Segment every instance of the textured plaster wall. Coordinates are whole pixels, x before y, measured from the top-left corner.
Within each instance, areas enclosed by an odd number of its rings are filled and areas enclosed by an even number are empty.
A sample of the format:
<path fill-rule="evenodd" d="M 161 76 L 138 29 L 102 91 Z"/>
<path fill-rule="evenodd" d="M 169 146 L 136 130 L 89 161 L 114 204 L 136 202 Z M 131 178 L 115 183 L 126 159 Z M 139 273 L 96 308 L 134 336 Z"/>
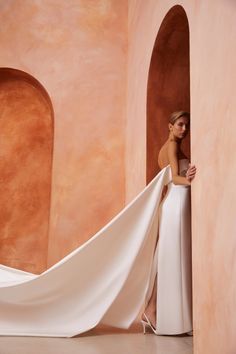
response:
<path fill-rule="evenodd" d="M 235 118 L 236 114 L 235 87 L 236 81 L 235 61 L 236 49 L 236 5 L 235 1 L 195 1 L 184 0 L 177 2 L 184 7 L 189 21 L 190 31 L 190 82 L 191 104 L 191 160 L 197 167 L 197 176 L 192 186 L 192 218 L 193 258 L 194 354 L 236 354 L 235 334 L 236 330 L 236 284 L 235 280 L 236 268 L 235 252 L 236 248 L 236 225 L 235 221 L 236 193 L 235 183 L 236 177 L 236 142 L 235 138 L 236 122 Z M 139 0 L 135 1 L 129 0 L 129 33 L 127 133 L 126 168 L 126 200 L 128 201 L 144 187 L 146 179 L 146 95 L 149 65 L 155 40 L 162 21 L 169 9 L 177 3 L 171 0 L 159 1 L 153 0 L 145 1 Z"/>
<path fill-rule="evenodd" d="M 51 109 L 50 101 L 42 87 L 33 78 L 21 71 L 8 69 L 0 69 L 0 199 L 0 262 L 6 265 L 33 272 L 39 272 L 44 270 L 47 264 L 48 233 L 50 204 L 52 160 L 53 134 L 53 113 Z"/>
<path fill-rule="evenodd" d="M 185 12 L 181 6 L 174 6 L 166 15 L 158 32 L 153 49 L 148 76 L 146 110 L 147 119 L 146 126 L 146 141 L 146 170 L 147 182 L 151 181 L 160 169 L 158 165 L 157 157 L 162 145 L 166 142 L 169 133 L 168 128 L 169 117 L 172 112 L 180 110 L 190 111 L 190 83 L 189 52 L 189 31 L 188 20 Z M 189 157 L 190 144 L 189 133 L 181 145 L 185 154 Z"/>
<path fill-rule="evenodd" d="M 146 184 L 146 107 L 148 72 L 154 44 L 161 23 L 169 9 L 177 3 L 173 0 L 141 0 L 117 1 L 103 0 L 91 1 L 83 0 L 55 1 L 8 0 L 0 2 L 0 67 L 10 67 L 26 71 L 40 81 L 51 97 L 55 115 L 55 123 L 48 260 L 49 266 L 87 239 L 121 209 L 125 201 L 124 187 L 126 187 L 126 202 L 136 195 Z M 236 192 L 234 186 L 236 178 L 235 131 L 236 102 L 234 96 L 236 76 L 235 68 L 236 4 L 233 0 L 199 1 L 180 0 L 178 4 L 183 6 L 189 19 L 190 37 L 191 146 L 192 161 L 199 168 L 192 189 L 193 232 L 194 354 L 235 354 L 236 308 L 235 216 Z M 21 255 L 29 267 L 33 250 L 26 247 Z M 127 68 L 127 3 L 128 7 L 128 37 L 129 47 Z M 46 263 L 44 259 L 35 264 L 40 268 Z M 127 100 L 127 124 L 125 128 L 126 96 Z M 124 169 L 124 152 L 126 159 L 126 176 Z M 124 134 L 126 128 L 126 154 Z M 126 88 L 126 75 L 128 71 L 128 82 Z"/>
<path fill-rule="evenodd" d="M 0 67 L 9 67 L 22 70 L 32 75 L 45 87 L 51 98 L 55 116 L 50 221 L 48 253 L 48 265 L 51 265 L 89 238 L 116 214 L 124 205 L 124 182 L 125 178 L 124 165 L 124 132 L 126 100 L 127 16 L 127 2 L 123 0 L 119 1 L 101 0 L 92 1 L 82 0 L 46 0 L 40 1 L 22 0 L 0 1 Z M 37 248 L 28 250 L 26 239 L 21 255 L 24 259 L 26 269 L 31 270 L 32 252 L 38 252 Z M 34 264 L 40 271 L 46 262 L 43 258 Z"/>

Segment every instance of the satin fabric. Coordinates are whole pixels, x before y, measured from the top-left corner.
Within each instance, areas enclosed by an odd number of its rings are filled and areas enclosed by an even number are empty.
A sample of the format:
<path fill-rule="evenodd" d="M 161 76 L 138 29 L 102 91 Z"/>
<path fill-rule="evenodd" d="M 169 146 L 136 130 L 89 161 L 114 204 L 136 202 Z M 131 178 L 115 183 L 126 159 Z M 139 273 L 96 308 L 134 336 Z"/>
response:
<path fill-rule="evenodd" d="M 40 275 L 36 275 L 0 265 L 0 335 L 47 336 L 70 337 L 88 331 L 100 323 L 121 328 L 128 328 L 135 319 L 150 297 L 156 274 L 158 275 L 157 300 L 157 326 L 160 334 L 173 333 L 173 322 L 175 333 L 181 333 L 190 329 L 191 318 L 187 319 L 191 310 L 189 303 L 189 273 L 184 271 L 189 264 L 185 257 L 189 251 L 187 244 L 182 240 L 190 237 L 188 226 L 185 233 L 173 223 L 173 215 L 178 215 L 177 224 L 183 211 L 182 226 L 186 224 L 185 219 L 187 215 L 182 208 L 176 207 L 176 198 L 173 193 L 170 165 L 161 170 L 146 188 L 110 222 L 89 240 L 52 267 Z M 172 246 L 171 250 L 171 259 L 167 249 L 171 246 L 171 236 L 175 232 L 177 256 Z M 168 194 L 161 203 L 161 198 L 164 185 L 168 185 Z M 173 294 L 167 302 L 163 301 L 170 290 Z M 166 265 L 170 259 L 173 266 L 166 272 Z M 177 299 L 170 309 L 169 305 L 176 296 L 177 291 Z M 179 280 L 171 287 L 176 275 Z M 157 245 L 158 229 L 160 233 L 160 239 Z M 168 200 L 173 203 L 167 208 Z M 186 199 L 181 191 L 182 201 Z M 183 256 L 183 262 L 176 266 Z M 183 160 L 180 160 L 181 169 Z M 185 286 L 187 291 L 182 292 Z"/>
<path fill-rule="evenodd" d="M 191 268 L 191 214 L 190 191 L 190 186 L 180 185 L 175 185 L 170 181 L 165 197 L 159 207 L 159 233 L 157 263 L 157 300 L 156 304 L 157 314 L 156 326 L 158 334 L 167 334 L 171 335 L 189 332 L 192 330 L 192 284 L 191 277 L 192 273 Z M 179 173 L 185 175 L 189 163 L 188 159 L 183 159 L 179 161 Z"/>
<path fill-rule="evenodd" d="M 53 336 L 70 337 L 85 332 L 100 323 L 127 329 L 137 316 L 144 303 L 150 283 L 150 278 L 156 242 L 158 226 L 158 207 L 160 203 L 163 186 L 169 183 L 171 179 L 169 165 L 159 173 L 143 191 L 110 222 L 88 241 L 42 274 L 36 275 L 0 265 L 0 335 L 45 336 Z"/>

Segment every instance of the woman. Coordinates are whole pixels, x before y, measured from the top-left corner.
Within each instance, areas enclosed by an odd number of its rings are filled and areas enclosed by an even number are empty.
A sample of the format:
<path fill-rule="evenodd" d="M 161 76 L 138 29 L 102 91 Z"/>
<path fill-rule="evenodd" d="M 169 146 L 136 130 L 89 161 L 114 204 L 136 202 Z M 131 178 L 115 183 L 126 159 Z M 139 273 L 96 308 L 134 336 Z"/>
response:
<path fill-rule="evenodd" d="M 181 150 L 181 143 L 189 131 L 189 113 L 182 111 L 172 113 L 169 120 L 169 137 L 159 152 L 158 163 L 162 170 L 169 164 L 171 168 L 172 181 L 168 185 L 168 190 L 162 202 L 159 207 L 159 237 L 158 246 L 156 252 L 157 260 L 157 275 L 152 294 L 148 302 L 142 321 L 144 329 L 148 326 L 157 334 L 178 334 L 192 331 L 191 300 L 191 235 L 190 212 L 190 185 L 196 174 L 196 167 L 189 164 L 189 160 Z"/>
<path fill-rule="evenodd" d="M 188 292 L 189 286 L 188 275 L 190 271 L 189 260 L 185 255 L 190 255 L 187 241 L 190 241 L 190 232 L 188 228 L 190 219 L 187 215 L 188 207 L 179 208 L 175 198 L 179 198 L 187 204 L 188 187 L 195 174 L 195 166 L 188 168 L 186 177 L 182 176 L 183 169 L 187 167 L 188 162 L 180 151 L 179 143 L 187 132 L 189 122 L 187 113 L 182 113 L 172 117 L 170 128 L 170 138 L 161 151 L 159 157 L 159 163 L 162 169 L 143 191 L 106 225 L 90 239 L 43 273 L 37 275 L 0 265 L 0 335 L 45 336 L 70 337 L 87 331 L 99 324 L 122 328 L 128 328 L 138 316 L 147 296 L 148 288 L 152 289 L 151 282 L 153 260 L 151 255 L 155 253 L 158 227 L 158 211 L 160 220 L 158 250 L 157 305 L 157 332 L 161 334 L 183 332 L 191 329 L 191 320 L 187 322 L 190 309 Z M 174 295 L 176 301 L 175 310 L 182 310 L 180 302 L 187 306 L 184 319 L 187 324 L 182 328 L 176 327 L 174 332 L 169 323 L 164 328 L 163 321 L 176 319 L 181 324 L 180 318 L 182 314 L 167 313 L 166 306 L 171 309 L 170 302 L 164 303 L 166 294 Z M 165 275 L 166 265 L 171 260 L 170 264 L 174 266 L 175 278 L 181 275 L 186 283 L 186 290 L 181 293 L 177 287 L 181 282 L 174 283 L 172 274 Z M 181 244 L 186 248 L 182 257 L 183 273 L 178 269 L 179 255 L 176 249 L 180 240 L 186 240 Z M 154 330 L 155 319 L 152 315 L 153 294 L 146 312 Z M 183 215 L 183 232 L 177 232 L 178 220 L 174 222 L 175 216 Z M 169 188 L 164 200 L 160 205 L 163 188 L 169 182 Z M 175 290 L 168 290 L 172 282 Z M 178 244 L 172 246 L 172 239 Z M 170 164 L 173 178 L 171 182 Z M 163 284 L 163 279 L 171 282 Z M 173 254 L 169 257 L 170 249 Z"/>

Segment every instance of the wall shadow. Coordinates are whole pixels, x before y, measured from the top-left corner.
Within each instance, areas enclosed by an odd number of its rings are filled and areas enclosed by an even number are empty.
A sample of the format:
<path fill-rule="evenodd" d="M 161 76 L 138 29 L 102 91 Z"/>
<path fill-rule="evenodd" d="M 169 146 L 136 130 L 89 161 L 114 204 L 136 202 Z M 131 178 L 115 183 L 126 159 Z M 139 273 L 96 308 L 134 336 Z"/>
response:
<path fill-rule="evenodd" d="M 51 101 L 44 87 L 32 76 L 22 71 L 9 68 L 0 68 L 0 263 L 9 266 L 36 273 L 45 270 L 47 263 L 48 233 L 49 222 L 52 164 L 53 142 L 53 111 Z"/>
<path fill-rule="evenodd" d="M 146 174 L 147 184 L 151 181 L 160 170 L 157 162 L 157 158 L 160 148 L 164 144 L 168 137 L 168 123 L 169 115 L 174 111 L 183 110 L 190 111 L 190 70 L 189 47 L 189 29 L 188 20 L 185 11 L 180 5 L 176 5 L 169 10 L 164 19 L 158 32 L 153 49 L 149 71 L 147 93 L 147 163 Z M 184 140 L 182 144 L 182 148 L 186 155 L 189 156 L 190 150 L 190 139 L 188 135 Z"/>

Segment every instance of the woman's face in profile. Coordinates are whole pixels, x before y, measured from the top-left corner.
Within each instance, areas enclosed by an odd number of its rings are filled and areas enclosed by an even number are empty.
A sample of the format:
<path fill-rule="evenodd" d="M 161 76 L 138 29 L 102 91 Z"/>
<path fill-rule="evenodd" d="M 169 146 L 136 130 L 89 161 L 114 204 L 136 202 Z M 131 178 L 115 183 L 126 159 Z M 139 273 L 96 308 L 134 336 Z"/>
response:
<path fill-rule="evenodd" d="M 183 117 L 178 118 L 173 125 L 171 123 L 170 125 L 170 129 L 174 136 L 179 139 L 183 139 L 187 134 L 189 130 L 189 120 L 188 118 L 183 116 Z"/>

